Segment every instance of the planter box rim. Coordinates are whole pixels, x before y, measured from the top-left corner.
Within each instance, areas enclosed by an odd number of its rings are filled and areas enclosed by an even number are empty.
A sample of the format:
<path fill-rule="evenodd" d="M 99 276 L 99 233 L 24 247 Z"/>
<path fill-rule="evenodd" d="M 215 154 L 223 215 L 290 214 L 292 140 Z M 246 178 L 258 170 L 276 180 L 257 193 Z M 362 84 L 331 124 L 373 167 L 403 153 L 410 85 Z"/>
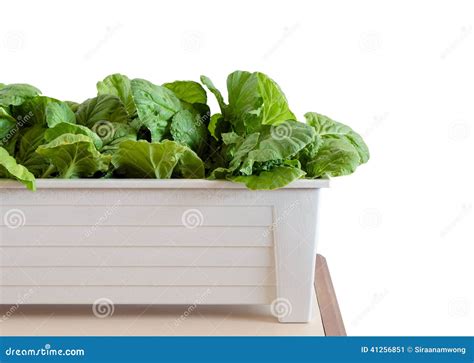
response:
<path fill-rule="evenodd" d="M 37 189 L 125 189 L 247 189 L 244 184 L 221 180 L 189 179 L 165 179 L 161 180 L 153 179 L 60 179 L 36 179 L 36 185 Z M 289 189 L 312 189 L 325 188 L 329 187 L 329 179 L 302 179 L 289 184 L 282 188 L 276 190 Z M 26 187 L 19 182 L 7 179 L 0 179 L 0 189 L 21 189 Z"/>

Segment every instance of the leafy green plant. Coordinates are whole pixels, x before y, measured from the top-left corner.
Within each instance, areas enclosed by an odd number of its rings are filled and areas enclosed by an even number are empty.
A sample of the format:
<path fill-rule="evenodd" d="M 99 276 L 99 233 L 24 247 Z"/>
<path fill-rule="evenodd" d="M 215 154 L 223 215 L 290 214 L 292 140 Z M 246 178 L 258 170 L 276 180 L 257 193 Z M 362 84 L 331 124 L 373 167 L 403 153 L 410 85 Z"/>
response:
<path fill-rule="evenodd" d="M 122 74 L 114 74 L 97 83 L 97 95 L 81 103 L 62 101 L 43 96 L 37 88 L 24 84 L 0 85 L 0 177 L 16 179 L 25 184 L 30 190 L 35 190 L 35 178 L 195 178 L 224 179 L 245 184 L 250 189 L 276 189 L 300 178 L 325 178 L 350 174 L 360 165 L 368 161 L 369 151 L 361 136 L 347 126 L 315 112 L 305 113 L 306 122 L 299 122 L 289 107 L 287 100 L 277 83 L 263 73 L 236 71 L 229 75 L 227 81 L 227 101 L 208 77 L 202 76 L 200 81 L 216 98 L 220 111 L 212 115 L 207 102 L 207 92 L 200 83 L 192 81 L 178 81 L 157 85 L 142 79 L 130 79 Z"/>

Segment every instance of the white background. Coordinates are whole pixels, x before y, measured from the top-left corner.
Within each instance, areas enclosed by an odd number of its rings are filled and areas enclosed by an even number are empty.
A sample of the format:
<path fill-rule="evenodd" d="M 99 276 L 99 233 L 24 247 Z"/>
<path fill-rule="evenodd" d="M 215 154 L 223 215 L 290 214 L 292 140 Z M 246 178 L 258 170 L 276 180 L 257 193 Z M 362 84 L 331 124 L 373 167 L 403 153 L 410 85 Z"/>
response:
<path fill-rule="evenodd" d="M 223 90 L 227 73 L 237 69 L 263 71 L 278 81 L 287 95 L 294 112 L 300 117 L 307 111 L 318 111 L 350 125 L 364 136 L 371 150 L 372 159 L 352 176 L 333 180 L 331 190 L 325 190 L 321 212 L 320 251 L 328 260 L 348 335 L 474 335 L 474 247 L 473 219 L 474 172 L 474 3 L 470 1 L 421 2 L 345 1 L 144 1 L 16 1 L 3 4 L 0 25 L 0 83 L 26 82 L 38 86 L 44 94 L 62 99 L 81 100 L 94 96 L 96 82 L 111 73 L 118 72 L 159 83 L 181 79 L 198 80 L 199 75 L 206 74 Z"/>

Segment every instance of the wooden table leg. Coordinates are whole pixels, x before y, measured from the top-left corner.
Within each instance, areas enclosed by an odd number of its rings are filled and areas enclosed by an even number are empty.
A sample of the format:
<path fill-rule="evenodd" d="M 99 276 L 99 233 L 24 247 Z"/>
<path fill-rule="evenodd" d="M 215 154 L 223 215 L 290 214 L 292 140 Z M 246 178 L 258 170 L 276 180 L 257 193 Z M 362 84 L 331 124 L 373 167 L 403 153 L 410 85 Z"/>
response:
<path fill-rule="evenodd" d="M 318 254 L 316 260 L 315 283 L 315 288 L 323 325 L 326 336 L 346 336 L 346 332 L 340 311 L 335 292 L 330 275 L 326 260 L 324 257 Z"/>

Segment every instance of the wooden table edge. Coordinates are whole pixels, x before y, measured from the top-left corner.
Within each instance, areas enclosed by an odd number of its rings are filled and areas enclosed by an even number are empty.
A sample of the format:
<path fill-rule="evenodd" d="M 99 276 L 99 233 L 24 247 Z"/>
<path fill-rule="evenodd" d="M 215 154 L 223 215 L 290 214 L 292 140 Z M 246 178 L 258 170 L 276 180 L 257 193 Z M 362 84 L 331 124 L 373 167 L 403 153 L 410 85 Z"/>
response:
<path fill-rule="evenodd" d="M 326 260 L 323 256 L 318 254 L 316 260 L 315 283 L 314 285 L 324 330 L 326 336 L 347 336 L 338 303 Z"/>

